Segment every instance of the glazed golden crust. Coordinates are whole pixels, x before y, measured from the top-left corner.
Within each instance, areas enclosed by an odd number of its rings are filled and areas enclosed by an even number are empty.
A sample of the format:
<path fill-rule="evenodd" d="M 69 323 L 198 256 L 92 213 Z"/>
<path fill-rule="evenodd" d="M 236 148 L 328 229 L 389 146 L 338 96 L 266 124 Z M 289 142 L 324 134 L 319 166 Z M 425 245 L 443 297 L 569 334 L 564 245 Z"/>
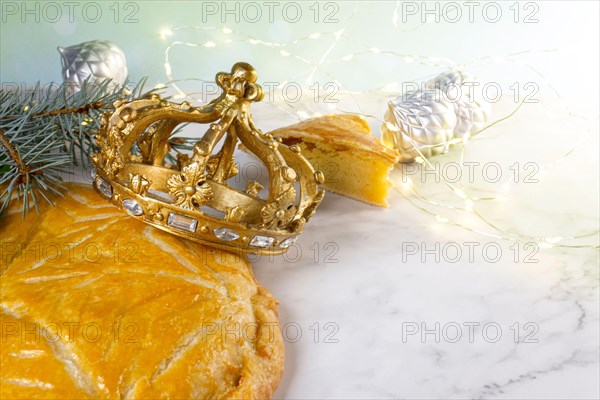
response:
<path fill-rule="evenodd" d="M 382 145 L 380 141 L 372 135 L 367 121 L 359 116 L 355 115 L 330 114 L 320 117 L 309 119 L 293 125 L 275 130 L 270 133 L 274 136 L 280 137 L 286 142 L 294 144 L 294 137 L 301 138 L 306 142 L 321 142 L 329 145 L 339 151 L 351 151 L 357 149 L 368 151 L 375 155 L 392 163 L 397 162 L 398 157 L 398 153 L 394 150 Z"/>
<path fill-rule="evenodd" d="M 102 398 L 255 399 L 271 398 L 283 372 L 283 344 L 277 320 L 277 302 L 253 277 L 250 264 L 244 257 L 189 242 L 136 221 L 106 203 L 88 186 L 70 185 L 65 199 L 57 199 L 55 207 L 43 207 L 41 218 L 31 211 L 22 223 L 19 209 L 3 217 L 0 226 L 2 253 L 1 301 L 2 305 L 1 398 Z"/>
<path fill-rule="evenodd" d="M 387 198 L 391 185 L 388 178 L 390 171 L 400 158 L 395 150 L 388 148 L 381 144 L 379 140 L 371 135 L 369 126 L 365 120 L 355 115 L 339 115 L 335 114 L 306 120 L 294 125 L 275 130 L 270 133 L 274 136 L 281 139 L 283 143 L 289 146 L 294 145 L 299 146 L 304 156 L 310 161 L 314 168 L 322 171 L 325 176 L 324 187 L 328 190 L 372 205 L 388 207 Z"/>

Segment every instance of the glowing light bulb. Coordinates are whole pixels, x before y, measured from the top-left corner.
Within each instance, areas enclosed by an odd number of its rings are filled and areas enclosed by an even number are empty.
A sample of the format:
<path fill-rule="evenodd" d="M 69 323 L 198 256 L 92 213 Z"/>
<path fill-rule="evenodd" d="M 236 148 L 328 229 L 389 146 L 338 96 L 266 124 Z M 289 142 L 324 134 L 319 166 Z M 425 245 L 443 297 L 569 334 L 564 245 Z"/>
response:
<path fill-rule="evenodd" d="M 473 209 L 474 203 L 471 199 L 467 199 L 466 201 L 465 199 L 465 210 L 468 212 L 473 212 Z"/>
<path fill-rule="evenodd" d="M 458 188 L 455 188 L 454 191 L 454 193 L 458 196 L 463 199 L 466 199 L 467 197 L 464 191 Z"/>
<path fill-rule="evenodd" d="M 411 178 L 409 177 L 405 177 L 404 179 L 403 177 L 402 185 L 408 188 L 414 187 L 413 186 L 414 184 Z"/>
<path fill-rule="evenodd" d="M 169 28 L 162 28 L 159 33 L 162 40 L 166 40 L 167 38 L 168 37 L 173 35 L 173 33 L 171 29 Z"/>

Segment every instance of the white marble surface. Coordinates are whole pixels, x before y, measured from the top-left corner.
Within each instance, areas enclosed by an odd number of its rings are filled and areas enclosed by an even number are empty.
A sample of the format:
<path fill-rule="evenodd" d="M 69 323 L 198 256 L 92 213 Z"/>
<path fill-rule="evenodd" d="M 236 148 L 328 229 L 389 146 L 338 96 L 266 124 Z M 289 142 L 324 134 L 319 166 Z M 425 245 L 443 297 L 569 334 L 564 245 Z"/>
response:
<path fill-rule="evenodd" d="M 280 300 L 280 315 L 286 341 L 286 373 L 275 397 L 283 399 L 374 399 L 421 398 L 593 399 L 599 397 L 599 346 L 598 249 L 536 248 L 530 259 L 525 257 L 535 249 L 520 244 L 516 260 L 514 243 L 490 238 L 441 222 L 411 205 L 400 194 L 392 193 L 389 210 L 376 208 L 329 193 L 290 256 L 254 261 L 257 278 Z M 597 130 L 593 130 L 578 154 L 557 168 L 543 171 L 537 185 L 513 185 L 508 202 L 494 202 L 480 210 L 501 226 L 526 234 L 558 236 L 598 230 Z M 488 132 L 488 136 L 473 144 L 478 160 L 537 159 L 541 165 L 569 148 L 569 144 L 551 139 L 560 133 L 560 124 L 543 116 L 544 108 L 528 107 L 515 119 Z M 420 188 L 441 192 L 440 185 L 425 183 Z M 597 244 L 597 235 L 577 242 Z M 462 257 L 454 263 L 457 248 L 462 251 Z M 519 158 L 517 147 L 530 157 Z"/>
<path fill-rule="evenodd" d="M 264 260 L 255 264 L 257 277 L 279 300 L 282 326 L 288 324 L 286 350 L 286 372 L 276 398 L 378 398 L 598 398 L 598 263 L 596 251 L 563 251 L 552 249 L 538 253 L 539 264 L 514 263 L 512 252 L 502 243 L 503 255 L 497 263 L 487 262 L 476 250 L 473 262 L 466 259 L 453 264 L 429 255 L 424 263 L 417 254 L 402 262 L 401 242 L 427 243 L 428 248 L 451 241 L 489 243 L 476 235 L 460 232 L 456 228 L 433 226 L 429 216 L 420 214 L 398 196 L 393 196 L 391 210 L 377 210 L 331 194 L 300 240 L 302 256 L 298 262 Z M 331 242 L 340 250 L 327 263 L 327 247 Z M 439 340 L 431 333 L 422 338 L 420 334 L 425 328 L 435 332 L 438 323 Z M 468 323 L 477 324 L 470 342 Z M 461 327 L 462 337 L 456 341 L 456 323 Z M 320 250 L 318 257 L 310 248 L 315 242 Z M 515 340 L 515 324 L 519 324 L 520 338 Z M 315 343 L 315 323 L 319 323 L 319 336 Z M 496 343 L 496 326 L 501 328 L 501 334 Z M 420 332 L 411 336 L 409 329 L 416 327 Z M 296 341 L 298 326 L 303 335 Z M 486 332 L 481 332 L 484 324 L 490 324 Z"/>

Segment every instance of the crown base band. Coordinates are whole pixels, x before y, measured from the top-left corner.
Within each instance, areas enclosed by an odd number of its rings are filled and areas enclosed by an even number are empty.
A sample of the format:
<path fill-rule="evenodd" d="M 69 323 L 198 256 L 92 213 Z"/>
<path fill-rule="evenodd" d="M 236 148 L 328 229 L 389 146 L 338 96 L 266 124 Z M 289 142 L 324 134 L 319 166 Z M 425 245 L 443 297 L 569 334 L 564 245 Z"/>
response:
<path fill-rule="evenodd" d="M 109 183 L 107 179 L 96 172 L 93 187 L 99 194 L 121 210 L 127 212 L 130 216 L 164 231 L 183 237 L 192 241 L 225 250 L 247 254 L 270 255 L 277 255 L 285 253 L 294 242 L 299 233 L 283 234 L 279 231 L 264 230 L 248 227 L 244 230 L 240 229 L 240 223 L 230 224 L 223 220 L 203 213 L 198 219 L 198 211 L 188 211 L 165 203 L 161 200 L 137 194 L 124 185 L 116 182 Z M 214 232 L 219 229 L 227 229 L 236 234 L 237 238 L 230 240 L 220 240 Z M 170 215 L 187 219 L 190 225 L 178 228 L 168 224 Z M 142 211 L 139 215 L 132 214 L 123 203 L 128 200 L 133 200 Z M 272 242 L 266 246 L 254 246 L 250 243 L 257 237 L 272 238 Z M 280 246 L 284 242 L 284 247 Z"/>

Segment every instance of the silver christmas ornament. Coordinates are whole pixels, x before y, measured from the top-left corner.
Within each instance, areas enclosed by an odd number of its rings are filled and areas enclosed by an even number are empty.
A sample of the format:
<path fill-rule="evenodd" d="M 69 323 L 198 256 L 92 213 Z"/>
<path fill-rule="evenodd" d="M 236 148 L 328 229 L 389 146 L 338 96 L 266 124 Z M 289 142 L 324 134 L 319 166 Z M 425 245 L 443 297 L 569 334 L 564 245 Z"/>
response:
<path fill-rule="evenodd" d="M 426 82 L 426 87 L 430 89 L 435 89 L 433 88 L 441 89 L 446 88 L 450 86 L 455 86 L 460 85 L 464 82 L 475 82 L 474 78 L 470 75 L 466 73 L 456 70 L 450 70 L 435 77 Z"/>
<path fill-rule="evenodd" d="M 474 135 L 484 128 L 491 115 L 491 106 L 484 98 L 481 86 L 474 77 L 463 72 L 452 70 L 439 75 L 426 83 L 426 88 L 436 88 L 442 91 L 446 96 L 450 102 L 454 103 L 457 116 L 457 124 L 454 130 L 454 138 L 458 138 L 463 139 L 466 134 Z"/>
<path fill-rule="evenodd" d="M 384 144 L 399 151 L 402 157 L 401 162 L 413 161 L 419 154 L 415 149 L 415 146 L 427 158 L 447 151 L 446 144 L 453 138 L 453 131 L 457 120 L 454 106 L 443 99 L 440 91 L 432 89 L 418 91 L 408 95 L 400 96 L 389 103 L 389 107 L 384 118 L 387 123 L 382 126 L 383 135 L 382 139 Z"/>
<path fill-rule="evenodd" d="M 122 85 L 125 81 L 127 77 L 127 71 L 126 60 L 124 52 L 112 42 L 108 41 L 104 41 L 94 40 L 67 47 L 57 47 L 61 55 L 62 67 L 62 71 L 64 82 L 70 85 L 74 91 L 78 91 L 85 80 L 87 79 L 91 82 L 99 83 L 107 79 L 111 79 L 115 84 Z"/>
<path fill-rule="evenodd" d="M 385 145 L 400 152 L 402 162 L 412 162 L 421 154 L 426 158 L 447 152 L 452 144 L 476 133 L 484 127 L 491 114 L 490 106 L 484 99 L 473 78 L 459 71 L 449 71 L 436 77 L 425 84 L 425 88 L 409 94 L 400 96 L 390 102 L 388 109 L 384 116 L 385 122 L 382 127 L 382 140 Z"/>

